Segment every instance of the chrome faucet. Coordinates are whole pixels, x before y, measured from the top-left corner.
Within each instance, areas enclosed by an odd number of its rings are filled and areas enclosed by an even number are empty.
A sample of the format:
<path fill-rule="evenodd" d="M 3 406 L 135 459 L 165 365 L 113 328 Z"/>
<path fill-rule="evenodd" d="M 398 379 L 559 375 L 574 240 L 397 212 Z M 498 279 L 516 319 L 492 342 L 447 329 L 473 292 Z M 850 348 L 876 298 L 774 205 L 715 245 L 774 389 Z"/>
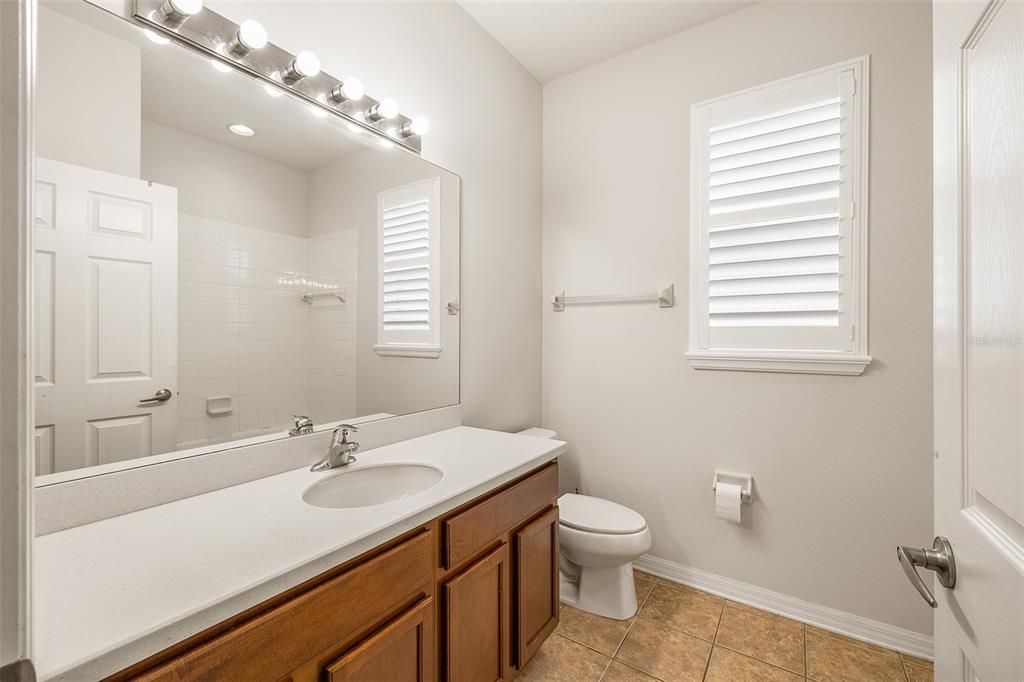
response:
<path fill-rule="evenodd" d="M 311 467 L 311 471 L 319 472 L 341 467 L 356 461 L 353 453 L 359 449 L 359 443 L 350 441 L 347 438 L 349 433 L 359 431 L 356 427 L 346 424 L 342 424 L 334 429 L 327 455 Z"/>
<path fill-rule="evenodd" d="M 295 436 L 313 433 L 314 427 L 313 421 L 309 417 L 301 415 L 293 415 L 294 423 L 294 428 L 288 431 L 289 436 Z"/>

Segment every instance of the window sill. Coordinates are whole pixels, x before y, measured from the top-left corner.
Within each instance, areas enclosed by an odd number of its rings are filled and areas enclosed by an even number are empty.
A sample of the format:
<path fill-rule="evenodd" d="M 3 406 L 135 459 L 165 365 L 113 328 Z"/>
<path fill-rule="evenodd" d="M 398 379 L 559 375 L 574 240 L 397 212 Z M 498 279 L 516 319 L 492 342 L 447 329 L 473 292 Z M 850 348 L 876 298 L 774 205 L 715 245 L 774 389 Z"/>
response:
<path fill-rule="evenodd" d="M 872 360 L 871 356 L 822 352 L 818 353 L 780 353 L 721 350 L 723 351 L 693 351 L 686 353 L 692 367 L 701 370 L 720 370 L 839 375 L 860 376 Z"/>
<path fill-rule="evenodd" d="M 440 355 L 442 350 L 441 346 L 418 345 L 414 344 L 405 345 L 399 344 L 378 344 L 373 347 L 375 351 L 379 356 L 437 359 Z"/>

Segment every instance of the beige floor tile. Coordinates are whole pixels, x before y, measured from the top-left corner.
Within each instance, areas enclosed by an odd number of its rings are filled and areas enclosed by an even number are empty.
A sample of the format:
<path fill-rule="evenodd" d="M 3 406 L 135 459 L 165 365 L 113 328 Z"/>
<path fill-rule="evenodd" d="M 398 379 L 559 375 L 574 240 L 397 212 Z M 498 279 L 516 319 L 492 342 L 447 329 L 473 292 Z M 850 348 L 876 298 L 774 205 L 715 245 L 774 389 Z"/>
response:
<path fill-rule="evenodd" d="M 601 679 L 601 682 L 658 682 L 657 679 L 637 670 L 616 661 L 613 661 Z"/>
<path fill-rule="evenodd" d="M 836 638 L 845 641 L 852 641 L 861 646 L 881 652 L 891 652 L 891 650 L 871 643 L 853 639 L 840 634 L 813 626 L 805 626 L 807 632 L 821 636 Z"/>
<path fill-rule="evenodd" d="M 634 577 L 645 580 L 655 583 L 659 582 L 659 579 L 657 577 L 642 571 L 634 569 Z"/>
<path fill-rule="evenodd" d="M 920 659 L 903 654 L 901 654 L 905 672 L 909 682 L 932 682 L 934 679 L 934 668 L 931 662 Z"/>
<path fill-rule="evenodd" d="M 598 682 L 611 659 L 586 647 L 553 633 L 543 644 L 529 663 L 516 679 L 523 682 Z"/>
<path fill-rule="evenodd" d="M 804 636 L 802 624 L 781 617 L 769 616 L 731 606 L 724 609 L 715 642 L 725 647 L 759 660 L 804 675 Z"/>
<path fill-rule="evenodd" d="M 634 583 L 638 605 L 642 606 L 655 587 L 656 581 L 636 572 L 634 575 Z"/>
<path fill-rule="evenodd" d="M 808 632 L 806 636 L 808 678 L 822 682 L 844 681 L 857 682 L 869 680 L 873 682 L 903 682 L 905 678 L 899 654 L 837 635 L 823 635 L 817 632 Z"/>
<path fill-rule="evenodd" d="M 640 617 L 675 627 L 687 633 L 709 641 L 714 639 L 725 602 L 724 599 L 678 585 L 659 584 L 655 588 L 640 611 Z"/>
<path fill-rule="evenodd" d="M 717 645 L 713 650 L 704 682 L 800 682 L 804 678 L 793 673 L 729 650 Z"/>
<path fill-rule="evenodd" d="M 565 605 L 560 610 L 560 620 L 555 632 L 571 640 L 589 647 L 612 657 L 625 636 L 630 624 L 631 620 L 616 620 L 600 616 Z"/>
<path fill-rule="evenodd" d="M 638 618 L 634 622 L 615 659 L 667 682 L 701 681 L 712 645 L 705 641 L 664 625 Z"/>

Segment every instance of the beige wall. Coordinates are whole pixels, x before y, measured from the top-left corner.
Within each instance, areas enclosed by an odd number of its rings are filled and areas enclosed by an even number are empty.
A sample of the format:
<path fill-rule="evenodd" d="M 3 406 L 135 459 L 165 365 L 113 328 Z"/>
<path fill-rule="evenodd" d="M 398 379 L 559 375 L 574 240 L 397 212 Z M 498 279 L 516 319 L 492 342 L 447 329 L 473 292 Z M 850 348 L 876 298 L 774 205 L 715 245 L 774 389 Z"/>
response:
<path fill-rule="evenodd" d="M 147 180 L 177 187 L 180 213 L 301 237 L 308 237 L 308 203 L 309 183 L 307 173 L 149 121 L 142 121 L 142 177 Z"/>
<path fill-rule="evenodd" d="M 36 155 L 129 177 L 140 177 L 141 59 L 138 47 L 96 30 L 45 7 L 38 10 L 37 85 L 35 106 Z M 81 42 L 88 35 L 88 50 Z"/>
<path fill-rule="evenodd" d="M 931 82 L 930 5 L 923 2 L 791 2 L 759 4 L 547 84 L 544 91 L 544 294 L 563 289 L 570 294 L 645 291 L 676 282 L 677 306 L 667 311 L 650 306 L 591 307 L 544 313 L 544 423 L 572 443 L 572 453 L 563 459 L 564 484 L 628 504 L 646 515 L 653 532 L 652 555 L 923 633 L 931 632 L 931 612 L 907 583 L 894 557 L 896 543 L 928 543 L 931 537 Z M 876 360 L 861 378 L 691 370 L 686 361 L 689 107 L 692 103 L 865 54 L 871 54 L 870 352 Z M 716 519 L 710 484 L 715 467 L 753 474 L 758 498 L 739 527 Z"/>

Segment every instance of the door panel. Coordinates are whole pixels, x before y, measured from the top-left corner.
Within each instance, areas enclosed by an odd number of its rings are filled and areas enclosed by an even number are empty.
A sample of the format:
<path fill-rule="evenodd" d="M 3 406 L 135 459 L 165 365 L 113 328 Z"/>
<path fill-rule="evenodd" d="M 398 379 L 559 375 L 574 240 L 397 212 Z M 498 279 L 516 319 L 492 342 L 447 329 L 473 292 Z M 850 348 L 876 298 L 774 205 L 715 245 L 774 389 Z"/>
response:
<path fill-rule="evenodd" d="M 173 188 L 46 159 L 38 159 L 35 210 L 34 328 L 37 426 L 51 426 L 53 472 L 130 459 L 175 450 L 177 421 L 177 191 Z M 162 387 L 172 390 L 172 399 L 162 403 L 140 404 Z"/>
<path fill-rule="evenodd" d="M 937 3 L 933 5 L 935 136 L 935 532 L 951 541 L 958 574 L 952 591 L 936 586 L 938 604 L 935 621 L 936 679 L 1024 680 L 1024 429 L 1024 214 L 1024 45 L 1024 3 Z"/>
<path fill-rule="evenodd" d="M 445 679 L 449 682 L 490 682 L 506 679 L 509 666 L 509 551 L 507 543 L 502 545 L 444 584 L 446 635 Z"/>
<path fill-rule="evenodd" d="M 378 682 L 384 680 L 391 682 L 424 682 L 432 678 L 433 657 L 432 653 L 434 644 L 432 634 L 433 614 L 431 598 L 427 598 L 401 615 L 381 630 L 334 662 L 326 666 L 325 675 L 327 682 Z"/>
<path fill-rule="evenodd" d="M 514 534 L 516 597 L 516 664 L 521 671 L 546 638 L 557 627 L 559 612 L 559 574 L 558 508 L 554 507 Z"/>

